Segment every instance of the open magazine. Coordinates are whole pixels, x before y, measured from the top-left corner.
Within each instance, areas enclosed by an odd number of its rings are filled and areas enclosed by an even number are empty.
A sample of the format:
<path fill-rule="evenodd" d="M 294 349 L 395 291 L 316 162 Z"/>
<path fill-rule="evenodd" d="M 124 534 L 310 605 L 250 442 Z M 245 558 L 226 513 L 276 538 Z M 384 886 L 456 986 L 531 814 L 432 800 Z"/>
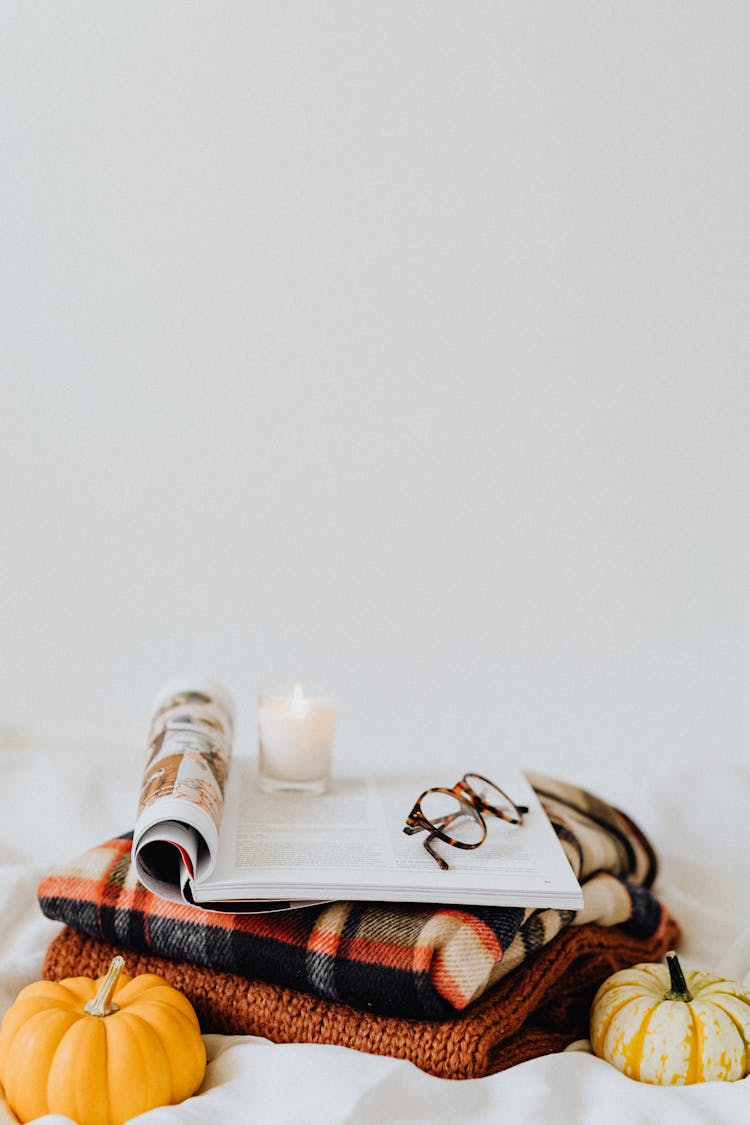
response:
<path fill-rule="evenodd" d="M 231 754 L 235 715 L 231 696 L 216 682 L 182 681 L 168 683 L 156 699 L 133 839 L 133 857 L 140 882 L 163 897 L 231 913 L 279 910 L 327 900 L 397 901 L 470 905 L 581 908 L 581 889 L 536 794 L 522 772 L 504 768 L 497 781 L 516 803 L 528 806 L 521 825 L 512 825 L 488 815 L 486 841 L 473 851 L 438 845 L 451 867 L 443 871 L 421 844 L 426 834 L 404 835 L 404 821 L 421 792 L 431 786 L 450 784 L 457 779 L 434 777 L 434 770 L 411 776 L 334 778 L 328 791 L 319 796 L 262 793 L 250 758 Z"/>

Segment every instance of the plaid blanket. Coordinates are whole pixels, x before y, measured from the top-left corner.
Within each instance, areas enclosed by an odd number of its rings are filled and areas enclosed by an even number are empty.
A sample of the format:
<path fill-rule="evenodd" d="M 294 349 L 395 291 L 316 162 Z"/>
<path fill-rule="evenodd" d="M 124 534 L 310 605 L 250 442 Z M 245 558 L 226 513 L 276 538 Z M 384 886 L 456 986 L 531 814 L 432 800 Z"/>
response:
<path fill-rule="evenodd" d="M 643 833 L 625 814 L 586 791 L 545 776 L 528 773 L 583 889 L 584 907 L 577 912 L 549 909 L 424 906 L 408 904 L 336 902 L 282 913 L 251 915 L 214 914 L 186 904 L 175 904 L 150 893 L 137 880 L 130 862 L 131 836 L 112 839 L 43 879 L 37 891 L 43 913 L 83 934 L 139 954 L 148 954 L 291 988 L 367 1012 L 410 1018 L 439 1019 L 466 1008 L 504 977 L 548 945 L 570 924 L 617 926 L 636 938 L 650 938 L 663 928 L 666 911 L 650 889 L 657 869 L 653 849 Z"/>

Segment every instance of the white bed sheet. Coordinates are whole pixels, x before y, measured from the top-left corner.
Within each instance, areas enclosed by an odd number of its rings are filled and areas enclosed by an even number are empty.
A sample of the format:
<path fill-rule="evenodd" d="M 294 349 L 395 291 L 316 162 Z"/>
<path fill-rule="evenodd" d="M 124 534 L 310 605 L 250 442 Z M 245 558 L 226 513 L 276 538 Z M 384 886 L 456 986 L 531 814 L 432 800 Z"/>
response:
<path fill-rule="evenodd" d="M 155 1110 L 136 1119 L 146 1125 L 233 1125 L 250 1121 L 304 1123 L 447 1122 L 496 1122 L 647 1123 L 737 1122 L 750 1120 L 750 1081 L 677 1088 L 655 1088 L 631 1081 L 582 1049 L 531 1061 L 491 1077 L 454 1083 L 428 1076 L 407 1062 L 367 1055 L 338 1047 L 275 1044 L 253 1037 L 206 1036 L 209 1065 L 201 1093 L 178 1106 Z M 0 744 L 0 1017 L 24 985 L 40 977 L 44 950 L 60 926 L 42 917 L 34 897 L 39 877 L 52 866 L 131 826 L 139 767 L 138 750 L 16 735 Z M 746 836 L 750 801 L 750 769 L 726 766 L 691 766 L 679 775 L 656 764 L 648 771 L 623 768 L 579 771 L 561 767 L 558 774 L 585 785 L 630 813 L 651 836 L 661 859 L 657 890 L 685 929 L 680 952 L 685 963 L 718 970 L 750 985 L 750 854 Z M 15 1121 L 0 1097 L 0 1125 Z M 60 1123 L 69 1120 L 55 1116 L 39 1120 Z"/>

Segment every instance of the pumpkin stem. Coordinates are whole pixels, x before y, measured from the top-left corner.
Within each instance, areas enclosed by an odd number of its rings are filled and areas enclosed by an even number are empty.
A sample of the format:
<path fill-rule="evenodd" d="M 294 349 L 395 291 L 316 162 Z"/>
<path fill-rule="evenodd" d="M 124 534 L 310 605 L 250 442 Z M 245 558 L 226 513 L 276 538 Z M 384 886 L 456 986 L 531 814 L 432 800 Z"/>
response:
<path fill-rule="evenodd" d="M 109 1015 L 119 1010 L 119 1006 L 110 999 L 116 987 L 121 972 L 124 966 L 124 958 L 118 955 L 112 959 L 108 970 L 94 998 L 85 1005 L 85 1012 L 94 1016 L 101 1017 Z"/>
<path fill-rule="evenodd" d="M 676 954 L 673 950 L 666 954 L 667 965 L 670 973 L 670 989 L 665 995 L 664 999 L 673 1000 L 681 1000 L 685 1002 L 690 1002 L 692 997 L 688 989 L 683 971 Z"/>

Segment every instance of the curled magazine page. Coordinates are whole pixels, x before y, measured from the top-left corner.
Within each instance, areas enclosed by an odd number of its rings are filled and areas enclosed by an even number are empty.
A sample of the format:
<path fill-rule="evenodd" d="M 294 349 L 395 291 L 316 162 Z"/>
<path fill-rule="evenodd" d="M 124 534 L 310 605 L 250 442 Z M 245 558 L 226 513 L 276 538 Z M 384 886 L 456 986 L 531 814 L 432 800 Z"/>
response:
<path fill-rule="evenodd" d="M 193 678 L 171 681 L 160 690 L 154 705 L 133 840 L 133 859 L 139 880 L 150 890 L 174 901 L 183 901 L 185 885 L 192 880 L 209 875 L 215 865 L 220 824 L 223 811 L 226 784 L 231 758 L 235 711 L 233 702 L 227 690 L 214 681 Z"/>

